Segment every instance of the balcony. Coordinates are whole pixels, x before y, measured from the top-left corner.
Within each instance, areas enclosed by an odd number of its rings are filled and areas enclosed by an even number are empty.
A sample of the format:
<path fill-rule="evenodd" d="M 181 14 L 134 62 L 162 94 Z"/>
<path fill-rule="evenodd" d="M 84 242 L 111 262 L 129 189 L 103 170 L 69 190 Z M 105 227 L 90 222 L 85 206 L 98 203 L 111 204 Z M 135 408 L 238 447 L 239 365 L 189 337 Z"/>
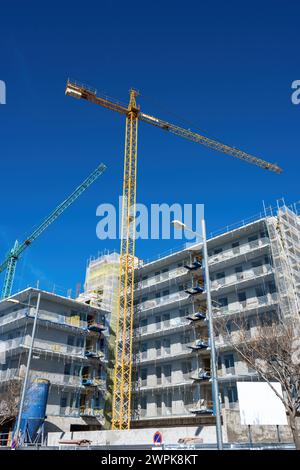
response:
<path fill-rule="evenodd" d="M 248 298 L 245 302 L 235 302 L 223 307 L 217 308 L 215 310 L 214 317 L 223 316 L 237 315 L 242 313 L 244 314 L 253 310 L 262 309 L 267 307 L 276 305 L 278 302 L 278 293 L 273 293 L 271 294 L 267 294 L 263 296 L 259 297 Z"/>
<path fill-rule="evenodd" d="M 180 291 L 181 292 L 176 292 L 168 296 L 150 300 L 143 302 L 139 305 L 139 309 L 141 312 L 144 311 L 155 309 L 161 307 L 163 307 L 176 302 L 183 302 L 189 299 L 189 295 L 184 292 Z"/>
<path fill-rule="evenodd" d="M 170 320 L 168 325 L 163 321 L 159 323 L 156 323 L 138 328 L 135 330 L 137 335 L 144 337 L 158 336 L 164 336 L 165 334 L 169 334 L 178 329 L 181 329 L 190 325 L 190 322 L 183 318 L 174 318 Z"/>
<path fill-rule="evenodd" d="M 265 237 L 248 243 L 242 244 L 238 247 L 230 248 L 232 249 L 225 250 L 217 254 L 213 255 L 209 257 L 209 264 L 212 266 L 218 263 L 228 260 L 232 258 L 238 258 L 238 257 L 256 249 L 265 247 L 269 245 L 270 241 L 268 237 Z"/>
<path fill-rule="evenodd" d="M 80 319 L 79 315 L 71 317 L 64 315 L 57 314 L 55 313 L 40 309 L 38 313 L 38 319 L 51 322 L 61 326 L 72 327 L 83 329 L 87 328 L 87 322 Z M 33 319 L 35 314 L 35 308 L 24 308 L 13 312 L 12 312 L 0 318 L 0 326 L 3 326 L 12 322 L 30 317 Z"/>
<path fill-rule="evenodd" d="M 218 290 L 223 288 L 229 286 L 244 282 L 250 280 L 255 279 L 261 276 L 265 276 L 272 273 L 274 271 L 270 265 L 263 265 L 258 267 L 257 267 L 246 270 L 242 273 L 238 273 L 232 274 L 220 279 L 215 280 L 211 282 L 211 290 Z"/>
<path fill-rule="evenodd" d="M 136 283 L 135 287 L 137 290 L 141 290 L 159 284 L 169 281 L 178 277 L 184 276 L 188 274 L 188 270 L 184 267 L 180 267 L 155 276 L 150 277 L 147 279 L 145 279 Z"/>
<path fill-rule="evenodd" d="M 54 353 L 74 356 L 79 357 L 84 357 L 83 351 L 83 347 L 77 347 L 36 338 L 34 341 L 34 350 L 37 350 Z M 2 342 L 4 345 L 5 351 L 11 350 L 19 348 L 29 348 L 31 343 L 31 335 L 26 335 L 28 336 L 20 337 Z"/>

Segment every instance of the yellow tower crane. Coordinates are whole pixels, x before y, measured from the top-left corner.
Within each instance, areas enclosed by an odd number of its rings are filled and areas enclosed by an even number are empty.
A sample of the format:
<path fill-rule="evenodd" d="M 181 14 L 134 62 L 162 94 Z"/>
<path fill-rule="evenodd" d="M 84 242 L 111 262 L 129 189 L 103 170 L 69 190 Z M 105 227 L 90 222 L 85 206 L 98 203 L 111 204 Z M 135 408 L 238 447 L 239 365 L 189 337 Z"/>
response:
<path fill-rule="evenodd" d="M 135 257 L 135 220 L 136 198 L 137 154 L 138 120 L 142 121 L 185 138 L 230 155 L 276 173 L 281 173 L 282 169 L 275 164 L 270 163 L 247 153 L 186 129 L 177 126 L 142 112 L 136 102 L 136 97 L 139 93 L 135 89 L 130 89 L 130 98 L 128 106 L 124 105 L 113 99 L 100 95 L 94 90 L 73 81 L 68 81 L 66 87 L 65 94 L 78 99 L 84 99 L 126 116 L 125 145 L 123 190 L 120 255 L 120 268 L 118 302 L 115 358 L 112 411 L 112 429 L 130 429 L 131 409 L 132 343 L 134 308 L 134 279 Z"/>

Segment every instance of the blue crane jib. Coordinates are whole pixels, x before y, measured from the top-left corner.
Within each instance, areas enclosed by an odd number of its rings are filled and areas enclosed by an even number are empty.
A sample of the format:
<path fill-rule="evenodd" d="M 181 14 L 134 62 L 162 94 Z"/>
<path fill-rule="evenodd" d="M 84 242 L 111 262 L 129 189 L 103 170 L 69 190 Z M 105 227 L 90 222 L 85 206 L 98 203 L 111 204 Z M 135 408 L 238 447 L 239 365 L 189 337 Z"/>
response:
<path fill-rule="evenodd" d="M 75 201 L 98 177 L 102 175 L 106 168 L 106 167 L 102 162 L 67 198 L 52 211 L 48 217 L 21 243 L 16 240 L 15 244 L 8 254 L 5 259 L 0 265 L 0 273 L 6 269 L 6 272 L 3 287 L 1 295 L 1 299 L 5 299 L 11 295 L 17 261 L 22 252 L 29 246 Z"/>

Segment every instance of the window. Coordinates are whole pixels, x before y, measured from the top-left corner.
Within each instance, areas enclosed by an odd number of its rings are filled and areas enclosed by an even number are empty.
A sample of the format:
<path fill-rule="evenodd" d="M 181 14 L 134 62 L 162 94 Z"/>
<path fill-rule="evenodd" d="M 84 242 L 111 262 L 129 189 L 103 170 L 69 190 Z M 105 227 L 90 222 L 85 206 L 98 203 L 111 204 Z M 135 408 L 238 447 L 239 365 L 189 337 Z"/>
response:
<path fill-rule="evenodd" d="M 167 415 L 171 414 L 172 410 L 172 397 L 171 393 L 168 393 L 164 395 L 164 399 L 165 411 Z"/>
<path fill-rule="evenodd" d="M 234 358 L 233 354 L 226 354 L 228 355 L 224 355 L 224 360 L 225 368 L 228 369 L 234 368 Z"/>
<path fill-rule="evenodd" d="M 185 331 L 182 335 L 181 333 L 180 341 L 182 345 L 185 344 L 186 344 L 192 341 L 191 336 L 191 331 Z"/>
<path fill-rule="evenodd" d="M 66 364 L 64 370 L 64 375 L 71 375 L 71 364 Z"/>
<path fill-rule="evenodd" d="M 238 292 L 238 301 L 241 302 L 246 302 L 247 298 L 246 296 L 246 292 L 242 291 L 244 292 Z"/>
<path fill-rule="evenodd" d="M 268 232 L 265 228 L 265 230 L 262 230 L 260 233 L 260 237 L 263 238 L 268 238 Z"/>
<path fill-rule="evenodd" d="M 159 395 L 157 395 L 155 399 L 156 405 L 156 412 L 157 416 L 161 416 L 162 412 L 162 397 Z"/>
<path fill-rule="evenodd" d="M 249 237 L 248 236 L 248 241 L 249 243 L 254 242 L 258 240 L 258 235 L 256 234 L 254 235 L 253 235 Z"/>
<path fill-rule="evenodd" d="M 164 338 L 163 341 L 164 352 L 167 354 L 170 354 L 170 338 Z"/>
<path fill-rule="evenodd" d="M 243 267 L 242 266 L 239 266 L 235 267 L 235 272 L 238 273 L 242 273 L 243 271 Z"/>
<path fill-rule="evenodd" d="M 79 406 L 77 404 L 78 402 L 78 395 L 76 393 L 72 393 L 70 397 L 70 406 L 71 408 L 75 409 Z"/>
<path fill-rule="evenodd" d="M 231 333 L 233 330 L 232 325 L 232 321 L 228 321 L 226 324 L 226 331 L 228 334 L 232 334 Z"/>
<path fill-rule="evenodd" d="M 75 337 L 73 335 L 69 335 L 67 340 L 67 344 L 70 346 L 73 346 L 74 344 Z"/>
<path fill-rule="evenodd" d="M 142 368 L 140 374 L 141 382 L 141 386 L 146 386 L 147 384 L 147 368 Z"/>
<path fill-rule="evenodd" d="M 229 403 L 234 403 L 238 401 L 237 388 L 235 385 L 227 388 L 227 391 Z"/>
<path fill-rule="evenodd" d="M 157 303 L 161 303 L 160 302 L 161 293 L 159 292 L 158 291 L 155 295 L 155 297 L 157 301 Z"/>
<path fill-rule="evenodd" d="M 180 308 L 179 313 L 180 318 L 185 318 L 189 313 L 187 309 L 181 309 Z"/>
<path fill-rule="evenodd" d="M 223 298 L 219 298 L 218 301 L 217 301 L 221 308 L 223 307 L 227 307 L 228 305 L 228 298 L 226 297 L 221 297 Z"/>
<path fill-rule="evenodd" d="M 216 255 L 222 252 L 223 251 L 222 248 L 216 248 L 213 253 L 215 254 L 213 255 Z"/>
<path fill-rule="evenodd" d="M 141 343 L 141 353 L 142 359 L 146 359 L 147 357 L 147 352 L 148 346 L 146 342 L 142 342 L 144 343 Z"/>
<path fill-rule="evenodd" d="M 73 368 L 73 375 L 77 377 L 80 375 L 81 369 L 81 365 L 77 364 L 75 364 Z"/>
<path fill-rule="evenodd" d="M 262 286 L 258 286 L 255 288 L 256 296 L 259 297 L 263 297 L 265 294 L 265 292 Z"/>
<path fill-rule="evenodd" d="M 162 382 L 162 370 L 161 366 L 157 366 L 156 369 L 156 373 L 157 385 L 160 385 Z"/>
<path fill-rule="evenodd" d="M 163 319 L 164 325 L 167 329 L 170 325 L 170 313 L 167 313 L 163 315 Z"/>
<path fill-rule="evenodd" d="M 148 300 L 148 296 L 144 296 L 141 298 L 141 302 L 146 302 Z"/>
<path fill-rule="evenodd" d="M 170 293 L 169 290 L 165 290 L 162 292 L 162 296 L 165 297 L 167 297 L 168 298 Z"/>
<path fill-rule="evenodd" d="M 164 374 L 165 382 L 171 383 L 171 365 L 165 365 L 164 368 Z"/>
<path fill-rule="evenodd" d="M 181 365 L 182 373 L 184 377 L 189 376 L 192 371 L 192 362 L 190 361 L 185 361 L 181 363 Z"/>
<path fill-rule="evenodd" d="M 252 261 L 251 265 L 252 265 L 253 268 L 260 267 L 261 267 L 263 263 L 261 259 L 257 260 Z"/>
<path fill-rule="evenodd" d="M 145 395 L 141 397 L 140 405 L 141 409 L 141 417 L 146 416 L 147 412 L 147 399 L 146 395 Z"/>
<path fill-rule="evenodd" d="M 156 355 L 157 357 L 161 356 L 161 342 L 160 340 L 156 340 L 155 343 Z"/>
<path fill-rule="evenodd" d="M 274 281 L 272 281 L 268 283 L 268 290 L 270 294 L 276 293 L 276 286 Z"/>
<path fill-rule="evenodd" d="M 156 317 L 155 315 L 156 330 L 160 330 L 161 328 L 161 316 L 157 315 Z"/>
<path fill-rule="evenodd" d="M 225 272 L 220 272 L 216 274 L 216 279 L 219 279 L 217 280 L 225 278 Z"/>
<path fill-rule="evenodd" d="M 186 389 L 184 395 L 184 404 L 186 408 L 189 408 L 192 404 L 193 406 L 193 394 L 192 390 L 188 389 Z"/>
<path fill-rule="evenodd" d="M 147 319 L 142 319 L 141 322 L 141 332 L 143 333 L 147 332 Z"/>
<path fill-rule="evenodd" d="M 66 408 L 67 406 L 68 399 L 68 395 L 64 393 L 61 395 L 60 406 L 62 408 Z"/>
<path fill-rule="evenodd" d="M 167 279 L 168 277 L 168 273 L 169 269 L 168 268 L 164 268 L 162 271 L 162 277 L 163 279 Z"/>
<path fill-rule="evenodd" d="M 239 241 L 235 241 L 237 242 L 233 242 L 232 245 L 233 253 L 238 253 L 240 250 L 240 245 Z"/>

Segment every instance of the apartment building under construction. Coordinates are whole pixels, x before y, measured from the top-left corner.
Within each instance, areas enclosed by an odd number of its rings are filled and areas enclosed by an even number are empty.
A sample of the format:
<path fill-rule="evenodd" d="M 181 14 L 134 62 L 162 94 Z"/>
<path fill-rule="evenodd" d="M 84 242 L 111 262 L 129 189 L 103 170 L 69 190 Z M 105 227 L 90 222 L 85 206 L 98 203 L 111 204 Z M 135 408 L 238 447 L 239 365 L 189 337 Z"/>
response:
<path fill-rule="evenodd" d="M 134 389 L 134 406 L 133 427 L 203 424 L 211 422 L 213 411 L 213 402 L 210 369 L 210 346 L 208 338 L 206 315 L 206 294 L 203 281 L 201 245 L 195 245 L 156 260 L 142 264 L 136 274 L 135 359 L 137 371 Z M 291 209 L 284 206 L 264 213 L 251 222 L 244 222 L 210 237 L 208 241 L 208 248 L 211 291 L 214 307 L 214 315 L 226 316 L 230 326 L 230 318 L 238 313 L 246 317 L 249 338 L 258 315 L 299 315 L 300 295 L 300 223 L 295 206 Z M 220 334 L 216 336 L 219 384 L 223 412 L 239 409 L 236 382 L 240 380 L 257 380 L 256 372 L 247 366 L 236 354 Z"/>
<path fill-rule="evenodd" d="M 29 288 L 14 295 L 0 302 L 0 390 L 1 406 L 5 407 L 10 383 L 21 384 L 24 379 L 29 349 L 31 344 L 34 319 L 36 314 L 37 298 L 40 293 L 40 305 L 38 310 L 37 325 L 28 381 L 33 382 L 35 378 L 49 380 L 50 388 L 46 411 L 47 417 L 45 431 L 64 431 L 84 429 L 101 429 L 104 424 L 103 410 L 106 385 L 105 365 L 106 361 L 106 345 L 105 334 L 107 330 L 105 312 L 93 303 L 87 304 L 37 289 Z"/>

